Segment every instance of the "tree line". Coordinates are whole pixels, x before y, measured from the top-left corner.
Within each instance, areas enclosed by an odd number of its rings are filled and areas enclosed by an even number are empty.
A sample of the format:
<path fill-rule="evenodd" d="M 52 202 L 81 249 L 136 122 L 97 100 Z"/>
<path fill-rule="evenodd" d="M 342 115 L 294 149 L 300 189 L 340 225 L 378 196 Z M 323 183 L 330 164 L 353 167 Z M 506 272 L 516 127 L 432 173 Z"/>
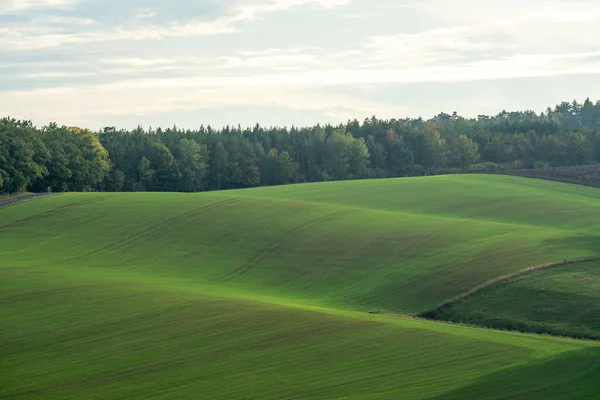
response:
<path fill-rule="evenodd" d="M 0 192 L 10 193 L 28 190 L 37 192 L 90 191 L 170 191 L 193 192 L 309 182 L 475 172 L 486 173 L 503 170 L 592 164 L 600 161 L 600 101 L 594 103 L 588 99 L 583 103 L 564 102 L 539 114 L 532 111 L 502 112 L 494 116 L 481 115 L 476 118 L 465 118 L 458 115 L 442 113 L 430 119 L 414 118 L 384 120 L 373 117 L 362 121 L 349 121 L 345 124 L 307 127 L 260 127 L 247 128 L 228 126 L 218 130 L 206 125 L 193 130 L 179 128 L 119 130 L 114 127 L 107 127 L 98 132 L 75 127 L 58 126 L 55 122 L 37 129 L 31 122 L 7 118 L 0 119 Z"/>

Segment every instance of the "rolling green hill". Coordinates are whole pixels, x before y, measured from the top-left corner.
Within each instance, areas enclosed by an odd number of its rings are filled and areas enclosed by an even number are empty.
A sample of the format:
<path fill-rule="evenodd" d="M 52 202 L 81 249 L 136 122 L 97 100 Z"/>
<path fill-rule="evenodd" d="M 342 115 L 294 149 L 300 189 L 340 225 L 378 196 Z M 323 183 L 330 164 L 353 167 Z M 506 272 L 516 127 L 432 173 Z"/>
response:
<path fill-rule="evenodd" d="M 65 194 L 0 209 L 0 344 L 3 355 L 0 366 L 6 384 L 0 388 L 0 398 L 224 398 L 322 399 L 333 398 L 594 398 L 599 394 L 600 348 L 593 343 L 492 331 L 365 313 L 372 310 L 413 315 L 432 308 L 488 280 L 547 262 L 596 255 L 600 238 L 600 191 L 590 188 L 501 176 L 449 176 L 441 177 L 329 183 L 198 194 Z"/>

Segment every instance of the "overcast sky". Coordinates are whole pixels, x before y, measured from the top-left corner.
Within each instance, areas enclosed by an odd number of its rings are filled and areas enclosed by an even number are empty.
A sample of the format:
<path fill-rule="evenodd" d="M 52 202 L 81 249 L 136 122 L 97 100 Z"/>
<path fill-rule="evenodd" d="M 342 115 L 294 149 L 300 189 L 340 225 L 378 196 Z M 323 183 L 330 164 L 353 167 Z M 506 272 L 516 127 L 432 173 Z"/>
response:
<path fill-rule="evenodd" d="M 470 116 L 524 108 L 540 111 L 563 100 L 600 99 L 600 0 L 505 0 L 496 2 L 471 0 L 0 0 L 0 114 L 33 120 L 38 126 L 52 121 L 98 129 L 104 126 L 177 126 L 193 128 L 206 123 L 219 127 L 226 124 L 305 125 L 376 116 L 384 118 L 430 117 L 442 111 Z"/>

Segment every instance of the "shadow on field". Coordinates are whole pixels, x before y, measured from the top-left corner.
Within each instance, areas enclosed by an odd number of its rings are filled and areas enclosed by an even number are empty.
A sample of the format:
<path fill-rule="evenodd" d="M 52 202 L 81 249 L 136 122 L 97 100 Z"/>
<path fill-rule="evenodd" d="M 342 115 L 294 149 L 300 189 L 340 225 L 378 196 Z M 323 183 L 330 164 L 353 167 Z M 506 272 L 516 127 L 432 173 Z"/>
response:
<path fill-rule="evenodd" d="M 471 385 L 443 395 L 438 397 L 437 400 L 462 399 L 494 400 L 507 399 L 562 399 L 597 399 L 600 394 L 600 348 L 587 349 L 567 352 L 551 358 L 507 368 L 485 376 Z"/>
<path fill-rule="evenodd" d="M 565 246 L 571 249 L 581 249 L 581 257 L 583 257 L 585 252 L 590 252 L 595 255 L 600 255 L 600 237 L 592 234 L 580 234 L 576 236 L 566 236 L 558 238 L 544 239 L 544 245 L 551 248 L 557 246 Z"/>

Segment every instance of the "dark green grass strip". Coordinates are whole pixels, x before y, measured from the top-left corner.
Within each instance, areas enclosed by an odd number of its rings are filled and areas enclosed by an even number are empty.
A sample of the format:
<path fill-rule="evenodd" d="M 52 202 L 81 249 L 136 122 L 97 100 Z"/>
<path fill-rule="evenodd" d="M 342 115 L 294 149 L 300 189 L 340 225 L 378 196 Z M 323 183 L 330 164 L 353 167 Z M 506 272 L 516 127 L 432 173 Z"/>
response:
<path fill-rule="evenodd" d="M 457 296 L 450 300 L 443 303 L 434 310 L 427 311 L 420 314 L 417 316 L 423 318 L 436 319 L 436 315 L 451 307 L 455 304 L 482 291 L 490 289 L 495 286 L 517 278 L 543 270 L 588 262 L 599 261 L 600 257 L 596 256 L 597 257 L 586 257 L 578 259 L 566 260 L 559 262 L 545 264 L 528 268 L 523 270 L 500 276 L 485 282 L 473 288 L 468 291 Z"/>
<path fill-rule="evenodd" d="M 588 261 L 571 264 L 556 265 L 551 268 L 536 271 L 494 284 L 432 313 L 427 317 L 448 321 L 485 326 L 500 329 L 600 340 L 600 261 Z"/>

